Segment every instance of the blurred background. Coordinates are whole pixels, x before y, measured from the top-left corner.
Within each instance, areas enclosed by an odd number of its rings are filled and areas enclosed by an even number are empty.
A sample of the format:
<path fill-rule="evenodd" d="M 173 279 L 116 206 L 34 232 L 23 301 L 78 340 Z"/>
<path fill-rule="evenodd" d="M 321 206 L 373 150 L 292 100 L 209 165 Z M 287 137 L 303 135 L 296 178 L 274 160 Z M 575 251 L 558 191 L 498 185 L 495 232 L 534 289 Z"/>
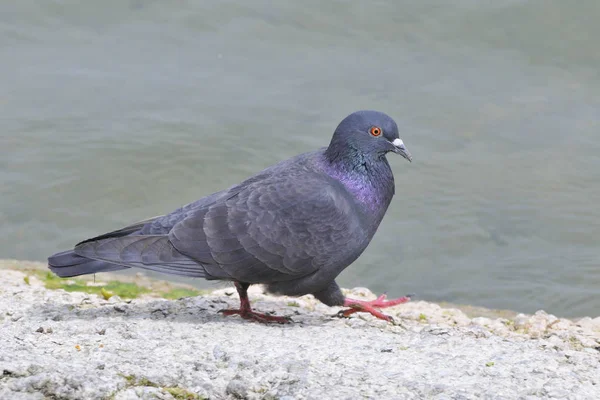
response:
<path fill-rule="evenodd" d="M 394 116 L 415 162 L 389 157 L 396 179 L 396 196 L 378 232 L 365 254 L 338 278 L 344 287 L 365 286 L 395 296 L 416 292 L 418 298 L 530 312 L 540 309 L 562 316 L 598 315 L 600 304 L 600 50 L 600 2 L 548 0 L 364 1 L 158 1 L 124 0 L 100 1 L 0 1 L 0 257 L 44 261 L 49 254 L 72 247 L 76 242 L 173 209 L 238 182 L 279 160 L 327 145 L 338 122 L 357 109 L 377 109 Z M 208 288 L 210 284 L 198 279 L 194 284 Z"/>

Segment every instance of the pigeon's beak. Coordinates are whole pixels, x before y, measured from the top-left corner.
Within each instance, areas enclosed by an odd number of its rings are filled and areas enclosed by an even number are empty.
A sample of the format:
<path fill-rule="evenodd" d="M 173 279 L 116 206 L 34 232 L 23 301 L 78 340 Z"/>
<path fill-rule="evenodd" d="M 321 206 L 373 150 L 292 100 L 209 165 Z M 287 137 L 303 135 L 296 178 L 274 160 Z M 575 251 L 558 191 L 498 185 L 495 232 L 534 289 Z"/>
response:
<path fill-rule="evenodd" d="M 405 146 L 402 140 L 398 138 L 397 138 L 391 142 L 394 147 L 393 151 L 397 154 L 399 154 L 410 162 L 412 162 L 412 156 Z"/>

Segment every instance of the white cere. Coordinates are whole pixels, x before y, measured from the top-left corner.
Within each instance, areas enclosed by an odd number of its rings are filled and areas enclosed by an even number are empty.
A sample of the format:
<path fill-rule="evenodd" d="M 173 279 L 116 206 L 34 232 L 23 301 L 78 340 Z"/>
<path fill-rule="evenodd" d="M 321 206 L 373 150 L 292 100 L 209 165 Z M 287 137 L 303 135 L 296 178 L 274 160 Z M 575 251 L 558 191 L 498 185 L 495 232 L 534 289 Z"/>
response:
<path fill-rule="evenodd" d="M 392 144 L 397 147 L 405 146 L 404 145 L 404 144 L 402 140 L 398 138 L 394 140 L 393 140 Z"/>

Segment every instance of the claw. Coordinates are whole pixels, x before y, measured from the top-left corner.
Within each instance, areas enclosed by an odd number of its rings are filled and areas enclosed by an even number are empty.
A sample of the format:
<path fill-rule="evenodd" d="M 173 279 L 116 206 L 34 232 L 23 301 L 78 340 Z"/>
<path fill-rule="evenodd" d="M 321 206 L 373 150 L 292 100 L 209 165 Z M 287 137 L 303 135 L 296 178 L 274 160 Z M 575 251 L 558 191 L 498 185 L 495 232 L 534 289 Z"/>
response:
<path fill-rule="evenodd" d="M 223 314 L 227 316 L 232 315 L 239 315 L 244 319 L 250 320 L 262 323 L 276 323 L 283 324 L 292 323 L 293 321 L 290 317 L 286 316 L 274 316 L 265 314 L 257 313 L 253 311 L 249 310 L 237 309 L 223 309 L 218 311 L 218 312 Z"/>
<path fill-rule="evenodd" d="M 291 318 L 286 316 L 282 317 L 258 313 L 252 311 L 247 294 L 247 290 L 250 285 L 246 283 L 234 282 L 240 298 L 240 309 L 223 309 L 218 312 L 226 316 L 233 315 L 239 315 L 244 319 L 250 320 L 262 323 L 274 323 L 285 324 L 293 322 Z"/>
<path fill-rule="evenodd" d="M 377 318 L 396 324 L 394 320 L 391 316 L 382 313 L 377 309 L 390 307 L 410 301 L 410 296 L 406 296 L 392 300 L 386 300 L 386 294 L 382 294 L 377 299 L 370 301 L 366 301 L 350 299 L 345 299 L 344 305 L 351 308 L 339 311 L 336 315 L 339 317 L 348 317 L 352 314 L 358 312 L 367 312 L 376 317 Z"/>

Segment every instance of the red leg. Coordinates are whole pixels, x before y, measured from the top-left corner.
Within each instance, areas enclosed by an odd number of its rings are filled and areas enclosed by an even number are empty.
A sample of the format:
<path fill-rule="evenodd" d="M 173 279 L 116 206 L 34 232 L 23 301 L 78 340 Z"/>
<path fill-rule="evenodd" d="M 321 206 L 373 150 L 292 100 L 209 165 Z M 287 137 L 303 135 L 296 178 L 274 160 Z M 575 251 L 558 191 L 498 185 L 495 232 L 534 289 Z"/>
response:
<path fill-rule="evenodd" d="M 405 303 L 410 301 L 410 295 L 391 300 L 385 300 L 387 295 L 383 294 L 375 300 L 369 301 L 365 301 L 346 298 L 343 305 L 350 308 L 345 310 L 341 310 L 337 315 L 341 317 L 348 317 L 352 314 L 358 312 L 367 312 L 380 319 L 388 321 L 393 321 L 393 318 L 380 312 L 377 308 L 386 308 Z"/>
<path fill-rule="evenodd" d="M 268 315 L 254 312 L 251 308 L 247 293 L 247 290 L 250 284 L 244 283 L 234 282 L 240 298 L 240 309 L 226 309 L 218 311 L 226 316 L 231 315 L 240 315 L 242 318 L 263 323 L 278 323 L 283 324 L 292 322 L 291 318 L 287 317 L 281 317 Z"/>

